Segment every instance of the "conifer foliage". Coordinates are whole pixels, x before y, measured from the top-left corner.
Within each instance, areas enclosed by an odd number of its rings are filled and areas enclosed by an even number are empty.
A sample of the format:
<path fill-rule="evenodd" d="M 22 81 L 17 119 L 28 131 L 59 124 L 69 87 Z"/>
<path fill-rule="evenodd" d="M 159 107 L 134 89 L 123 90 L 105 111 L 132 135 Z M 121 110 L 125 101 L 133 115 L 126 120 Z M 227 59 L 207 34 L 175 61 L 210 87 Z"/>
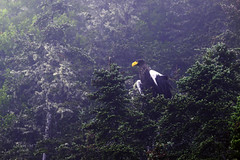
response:
<path fill-rule="evenodd" d="M 87 125 L 86 128 L 88 130 L 94 135 L 95 144 L 97 148 L 98 155 L 96 154 L 100 159 L 130 159 L 134 157 L 134 153 L 132 149 L 128 143 L 127 130 L 129 127 L 129 113 L 127 108 L 128 106 L 129 100 L 126 87 L 125 86 L 125 81 L 127 78 L 122 75 L 119 71 L 120 68 L 115 64 L 111 64 L 109 71 L 104 69 L 95 71 L 95 77 L 92 83 L 97 89 L 97 91 L 90 95 L 91 99 L 95 100 L 98 104 L 95 110 L 96 114 L 94 121 Z"/>
<path fill-rule="evenodd" d="M 235 107 L 234 105 L 234 111 L 231 117 L 231 122 L 230 120 L 232 134 L 231 139 L 231 149 L 232 155 L 231 153 L 231 158 L 234 158 L 239 159 L 240 157 L 240 97 L 238 97 L 238 101 L 236 105 Z"/>
<path fill-rule="evenodd" d="M 237 60 L 237 52 L 227 48 L 224 44 L 218 44 L 209 49 L 208 49 L 201 62 L 197 62 L 186 72 L 189 74 L 178 81 L 178 86 L 182 94 L 176 95 L 172 101 L 167 107 L 162 119 L 160 119 L 159 124 L 161 129 L 162 135 L 158 137 L 160 142 L 166 143 L 168 142 L 172 144 L 171 149 L 168 150 L 168 156 L 174 159 L 178 158 L 183 159 L 206 159 L 210 158 L 217 159 L 227 158 L 229 155 L 230 137 L 229 122 L 231 119 L 231 114 L 233 110 L 232 104 L 236 103 L 236 98 L 239 94 L 240 89 L 239 76 L 239 63 Z"/>
<path fill-rule="evenodd" d="M 148 147 L 151 147 L 154 139 L 156 128 L 157 128 L 153 121 L 148 118 L 143 112 L 130 105 L 134 105 L 131 102 L 130 97 L 126 88 L 125 81 L 129 78 L 122 75 L 120 71 L 120 67 L 115 64 L 112 64 L 109 70 L 103 69 L 94 71 L 95 76 L 92 84 L 98 89 L 90 95 L 90 98 L 96 102 L 94 111 L 95 113 L 95 118 L 84 127 L 87 134 L 87 141 L 84 148 L 87 148 L 91 156 L 98 157 L 98 159 L 139 159 L 139 157 L 146 158 L 146 151 Z M 88 157 L 86 158 L 90 159 L 94 157 Z"/>
<path fill-rule="evenodd" d="M 123 0 L 119 1 L 113 0 L 0 0 L 0 160 L 34 160 L 39 159 L 46 160 L 55 159 L 60 160 L 111 159 L 195 159 L 230 159 L 239 158 L 240 139 L 239 130 L 239 108 L 240 78 L 239 50 L 240 34 L 240 5 L 239 0 L 214 0 L 210 1 L 194 0 Z M 144 58 L 152 67 L 167 75 L 172 82 L 175 93 L 172 99 L 165 99 L 160 96 L 154 97 L 150 94 L 142 96 L 131 92 L 132 85 L 136 79 L 128 78 L 127 75 L 136 75 L 130 65 L 133 59 Z M 124 68 L 120 69 L 117 64 L 112 64 L 106 69 L 96 70 L 92 78 L 93 69 L 106 67 L 106 56 Z M 218 44 L 207 50 L 206 54 L 193 65 L 200 54 L 214 44 Z M 178 87 L 174 84 L 178 80 Z M 123 75 L 120 70 L 125 70 Z M 183 75 L 188 68 L 187 74 Z"/>

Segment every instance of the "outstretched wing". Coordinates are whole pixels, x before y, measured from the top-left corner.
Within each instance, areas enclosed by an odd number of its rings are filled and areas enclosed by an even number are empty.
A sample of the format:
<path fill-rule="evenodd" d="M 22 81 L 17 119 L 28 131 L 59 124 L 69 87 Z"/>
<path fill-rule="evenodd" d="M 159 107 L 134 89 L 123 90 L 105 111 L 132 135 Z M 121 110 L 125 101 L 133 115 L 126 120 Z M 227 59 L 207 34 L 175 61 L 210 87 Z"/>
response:
<path fill-rule="evenodd" d="M 157 72 L 153 70 L 150 70 L 149 72 L 151 77 L 153 80 L 156 86 L 157 92 L 160 94 L 164 94 L 164 97 L 167 98 L 171 98 L 172 96 L 171 91 L 171 87 L 168 81 L 168 77 Z"/>

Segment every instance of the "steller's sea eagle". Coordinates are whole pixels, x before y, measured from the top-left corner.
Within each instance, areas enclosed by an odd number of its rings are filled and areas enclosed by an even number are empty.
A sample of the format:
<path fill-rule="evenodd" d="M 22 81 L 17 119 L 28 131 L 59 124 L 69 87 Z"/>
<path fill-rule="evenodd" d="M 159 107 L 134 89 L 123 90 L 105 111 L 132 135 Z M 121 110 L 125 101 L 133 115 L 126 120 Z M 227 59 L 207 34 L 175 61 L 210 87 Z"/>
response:
<path fill-rule="evenodd" d="M 141 59 L 142 60 L 138 60 L 132 63 L 132 67 L 137 66 L 139 67 L 139 76 L 140 80 L 137 80 L 136 84 L 139 92 L 142 94 L 144 93 L 142 92 L 147 90 L 152 92 L 155 97 L 158 94 L 163 94 L 165 98 L 171 98 L 172 96 L 171 91 L 171 87 L 168 80 L 168 77 L 164 75 L 159 73 L 156 71 L 149 68 L 145 61 Z"/>

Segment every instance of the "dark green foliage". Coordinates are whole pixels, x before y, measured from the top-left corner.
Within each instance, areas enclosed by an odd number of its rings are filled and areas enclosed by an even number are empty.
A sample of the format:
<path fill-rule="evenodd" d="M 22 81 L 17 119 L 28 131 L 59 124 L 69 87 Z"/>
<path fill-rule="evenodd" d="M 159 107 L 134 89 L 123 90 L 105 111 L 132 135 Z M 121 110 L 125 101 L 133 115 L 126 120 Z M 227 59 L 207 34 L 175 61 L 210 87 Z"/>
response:
<path fill-rule="evenodd" d="M 240 157 L 240 97 L 238 97 L 238 101 L 236 105 L 235 107 L 234 105 L 234 111 L 232 115 L 230 123 L 231 125 L 231 129 L 232 133 L 231 138 L 231 148 L 232 152 L 231 154 L 231 158 L 234 158 L 239 159 Z"/>
<path fill-rule="evenodd" d="M 127 96 L 127 91 L 125 87 L 125 83 L 126 77 L 120 74 L 119 70 L 120 68 L 115 64 L 111 64 L 109 70 L 103 70 L 95 71 L 95 77 L 92 84 L 99 89 L 89 97 L 92 99 L 97 101 L 96 102 L 100 103 L 95 110 L 96 114 L 96 118 L 86 126 L 86 129 L 89 130 L 93 137 L 92 137 L 94 141 L 99 153 L 100 159 L 131 159 L 131 157 L 135 157 L 129 142 L 128 131 L 130 126 L 129 123 L 129 112 L 127 108 L 128 107 L 129 99 Z"/>
<path fill-rule="evenodd" d="M 209 159 L 228 159 L 239 158 L 239 105 L 236 101 L 239 94 L 239 78 L 240 6 L 239 0 L 213 0 L 209 1 L 195 0 L 181 0 L 177 1 L 161 0 L 124 0 L 120 1 L 98 0 L 0 0 L 0 159 L 42 159 L 42 154 L 47 153 L 47 159 L 71 160 L 82 159 Z M 178 88 L 174 89 L 177 94 L 171 99 L 165 99 L 161 96 L 152 98 L 152 95 L 139 96 L 127 94 L 134 81 L 124 75 L 138 75 L 130 66 L 131 62 L 135 59 L 143 58 L 151 64 L 152 68 L 168 75 L 173 85 L 184 73 L 205 51 L 205 47 L 209 47 L 223 41 L 227 46 L 236 48 L 227 48 L 224 44 L 219 44 L 207 50 L 206 54 L 188 70 L 187 75 L 178 81 Z M 91 74 L 94 68 L 102 68 L 112 62 L 117 62 L 122 68 L 112 64 L 108 69 L 99 70 L 94 73 L 95 77 L 91 85 Z M 48 114 L 51 114 L 51 123 L 46 123 Z M 91 98 L 94 102 L 87 98 L 90 92 Z M 47 125 L 49 130 L 45 131 Z"/>
<path fill-rule="evenodd" d="M 97 91 L 90 96 L 91 99 L 99 101 L 103 103 L 107 106 L 109 105 L 113 105 L 116 106 L 116 109 L 123 110 L 121 109 L 125 110 L 124 108 L 126 103 L 128 103 L 127 95 L 127 91 L 125 87 L 125 81 L 128 79 L 122 75 L 119 70 L 120 68 L 115 64 L 111 64 L 109 70 L 101 69 L 103 70 L 97 71 L 95 73 L 95 77 L 93 81 L 92 82 L 93 86 L 97 87 L 98 89 L 98 91 Z M 124 107 L 120 107 L 120 106 L 124 106 Z"/>
<path fill-rule="evenodd" d="M 178 83 L 180 91 L 187 94 L 175 96 L 169 104 L 165 107 L 165 112 L 159 122 L 160 132 L 162 131 L 162 135 L 158 136 L 160 142 L 165 144 L 170 143 L 172 144 L 171 149 L 166 151 L 168 157 L 184 159 L 205 159 L 209 158 L 216 159 L 220 159 L 229 155 L 228 150 L 230 143 L 230 132 L 228 123 L 232 110 L 232 103 L 236 103 L 236 98 L 239 93 L 239 65 L 236 59 L 236 52 L 227 49 L 225 45 L 219 44 L 208 50 L 207 54 L 204 56 L 202 62 L 196 62 L 188 71 L 188 76 L 182 78 Z M 227 62 L 224 58 L 223 57 L 227 58 Z"/>
<path fill-rule="evenodd" d="M 229 50 L 227 50 L 226 46 L 222 44 L 219 44 L 208 50 L 207 54 L 203 58 L 202 63 L 198 62 L 190 69 L 186 72 L 190 75 L 183 78 L 178 82 L 179 87 L 182 92 L 186 92 L 190 95 L 198 98 L 199 100 L 203 98 L 210 101 L 216 102 L 220 100 L 228 102 L 234 99 L 238 94 L 240 90 L 238 75 L 239 73 L 239 65 L 236 59 L 236 52 Z"/>
<path fill-rule="evenodd" d="M 88 142 L 87 144 L 92 146 L 93 151 L 98 155 L 99 159 L 137 159 L 145 157 L 145 150 L 153 144 L 155 135 L 156 127 L 155 123 L 143 112 L 136 108 L 132 108 L 130 102 L 125 85 L 125 81 L 127 78 L 122 76 L 117 65 L 114 64 L 110 66 L 110 70 L 104 70 L 104 69 L 95 72 L 95 77 L 92 84 L 98 88 L 98 90 L 89 96 L 101 104 L 98 103 L 96 110 L 95 108 L 96 115 L 95 119 L 84 128 L 88 130 Z"/>
<path fill-rule="evenodd" d="M 197 119 L 193 119 L 190 114 L 191 110 L 190 108 L 193 104 L 193 100 L 188 97 L 180 95 L 175 95 L 168 103 L 162 104 L 161 109 L 162 107 L 161 117 L 158 118 L 158 133 L 159 133 L 156 137 L 156 147 L 152 152 L 158 155 L 154 155 L 152 156 L 157 156 L 161 155 L 167 159 L 176 159 L 185 152 L 187 152 L 189 148 L 189 142 L 191 142 L 193 137 L 192 138 L 192 133 L 197 127 L 198 129 L 199 122 L 197 122 Z"/>
<path fill-rule="evenodd" d="M 228 102 L 234 99 L 238 94 L 240 90 L 239 81 L 237 74 L 239 74 L 239 65 L 236 59 L 236 52 L 227 49 L 225 45 L 219 44 L 208 50 L 207 54 L 203 58 L 202 63 L 198 62 L 190 69 L 186 72 L 190 75 L 183 78 L 178 82 L 179 87 L 182 92 L 186 92 L 190 95 L 198 98 L 199 100 L 203 98 L 210 101 L 216 102 L 220 100 Z"/>

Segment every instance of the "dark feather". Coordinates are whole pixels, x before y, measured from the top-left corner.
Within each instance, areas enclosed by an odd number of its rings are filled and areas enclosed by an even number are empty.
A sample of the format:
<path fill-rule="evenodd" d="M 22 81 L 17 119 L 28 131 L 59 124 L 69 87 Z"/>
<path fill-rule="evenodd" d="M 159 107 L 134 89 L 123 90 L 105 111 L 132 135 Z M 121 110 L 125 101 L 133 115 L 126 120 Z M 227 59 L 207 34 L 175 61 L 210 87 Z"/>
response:
<path fill-rule="evenodd" d="M 137 65 L 139 68 L 139 76 L 141 84 L 141 86 L 139 85 L 142 91 L 147 92 L 149 91 L 153 93 L 154 97 L 155 96 L 158 94 L 164 94 L 164 97 L 167 98 L 171 98 L 172 96 L 171 91 L 171 87 L 168 80 L 168 77 L 157 72 L 153 70 L 151 70 L 145 62 L 144 60 L 139 60 L 134 62 L 133 62 L 132 66 L 133 66 Z"/>
<path fill-rule="evenodd" d="M 171 90 L 170 92 L 171 87 L 168 81 L 168 77 L 166 76 L 161 76 L 157 75 L 156 79 L 158 92 L 160 94 L 164 94 L 164 97 L 166 98 L 170 98 L 172 97 Z"/>

